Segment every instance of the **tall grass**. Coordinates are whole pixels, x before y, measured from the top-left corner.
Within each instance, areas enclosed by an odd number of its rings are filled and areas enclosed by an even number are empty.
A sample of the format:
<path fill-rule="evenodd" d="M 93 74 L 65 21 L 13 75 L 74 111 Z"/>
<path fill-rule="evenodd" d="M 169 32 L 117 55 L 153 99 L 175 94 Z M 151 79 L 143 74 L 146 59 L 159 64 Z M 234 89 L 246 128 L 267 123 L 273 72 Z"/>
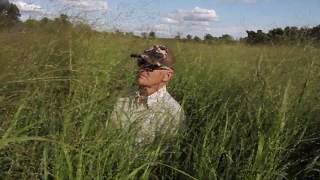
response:
<path fill-rule="evenodd" d="M 210 45 L 192 42 L 152 39 L 147 40 L 116 35 L 68 30 L 56 32 L 47 32 L 39 30 L 29 30 L 21 33 L 0 32 L 0 61 L 1 67 L 0 78 L 0 178 L 5 179 L 236 179 L 315 179 L 319 177 L 319 147 L 320 85 L 320 50 L 312 47 L 278 46 L 247 46 L 242 44 L 224 45 Z M 156 43 L 167 44 L 177 56 L 175 77 L 168 87 L 169 91 L 182 105 L 186 113 L 187 127 L 181 130 L 177 139 L 171 144 L 157 142 L 149 146 L 137 148 L 132 135 L 106 125 L 116 99 L 133 86 L 135 79 L 135 64 L 127 56 L 133 52 L 139 52 L 150 45 Z"/>

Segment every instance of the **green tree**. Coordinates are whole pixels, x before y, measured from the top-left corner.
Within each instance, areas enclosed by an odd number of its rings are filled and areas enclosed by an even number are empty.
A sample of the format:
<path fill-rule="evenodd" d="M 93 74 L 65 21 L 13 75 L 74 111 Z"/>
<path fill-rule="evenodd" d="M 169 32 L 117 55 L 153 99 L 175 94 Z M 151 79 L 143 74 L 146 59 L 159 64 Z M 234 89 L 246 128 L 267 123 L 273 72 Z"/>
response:
<path fill-rule="evenodd" d="M 61 14 L 59 17 L 54 19 L 55 22 L 59 24 L 67 25 L 71 25 L 71 23 L 69 19 L 69 16 L 65 14 Z"/>
<path fill-rule="evenodd" d="M 193 40 L 194 40 L 198 42 L 202 40 L 198 37 L 198 36 L 194 36 Z"/>
<path fill-rule="evenodd" d="M 156 38 L 156 36 L 155 32 L 151 31 L 150 33 L 149 31 L 149 37 L 152 38 Z"/>
<path fill-rule="evenodd" d="M 298 27 L 293 26 L 291 27 L 286 27 L 284 28 L 284 32 L 285 40 L 287 41 L 294 42 L 292 41 L 297 41 L 299 38 L 299 31 Z"/>
<path fill-rule="evenodd" d="M 270 43 L 270 39 L 268 35 L 261 30 L 256 31 L 258 32 L 252 31 L 247 31 L 247 43 L 252 44 L 265 44 Z"/>
<path fill-rule="evenodd" d="M 318 42 L 320 42 L 320 25 L 313 27 L 310 31 L 310 35 L 312 40 L 314 40 Z"/>
<path fill-rule="evenodd" d="M 204 40 L 210 41 L 214 39 L 214 38 L 211 34 L 207 34 L 204 36 Z"/>
<path fill-rule="evenodd" d="M 7 17 L 12 20 L 17 21 L 18 21 L 20 16 L 21 16 L 20 12 L 18 8 L 15 4 L 10 3 L 10 4 L 7 10 Z"/>
<path fill-rule="evenodd" d="M 29 19 L 25 21 L 25 24 L 29 27 L 33 27 L 37 25 L 39 21 L 38 21 L 34 19 Z"/>
<path fill-rule="evenodd" d="M 1 1 L 0 6 L 0 27 L 4 27 L 13 25 L 14 24 L 19 21 L 19 17 L 21 16 L 20 12 L 18 8 L 15 4 L 10 3 L 7 1 Z"/>
<path fill-rule="evenodd" d="M 42 24 L 48 24 L 49 23 L 49 19 L 46 17 L 45 17 L 41 19 L 40 22 Z"/>
<path fill-rule="evenodd" d="M 126 32 L 125 35 L 127 36 L 134 37 L 134 33 L 132 32 Z"/>
<path fill-rule="evenodd" d="M 272 43 L 277 43 L 275 44 L 282 42 L 284 38 L 284 30 L 281 28 L 277 28 L 273 29 L 268 32 L 268 36 L 270 37 Z"/>
<path fill-rule="evenodd" d="M 192 39 L 192 35 L 189 34 L 186 36 L 187 40 L 191 40 Z"/>
<path fill-rule="evenodd" d="M 230 42 L 234 40 L 234 39 L 231 35 L 227 34 L 223 34 L 219 39 L 226 42 Z"/>

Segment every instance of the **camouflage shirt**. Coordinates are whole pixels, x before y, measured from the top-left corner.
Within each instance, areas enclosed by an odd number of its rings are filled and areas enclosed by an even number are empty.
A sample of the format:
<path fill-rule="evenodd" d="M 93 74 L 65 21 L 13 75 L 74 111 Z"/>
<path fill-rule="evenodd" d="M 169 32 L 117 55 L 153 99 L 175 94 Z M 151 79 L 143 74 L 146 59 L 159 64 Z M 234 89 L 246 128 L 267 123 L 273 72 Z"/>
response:
<path fill-rule="evenodd" d="M 139 96 L 138 92 L 137 95 L 123 98 L 119 98 L 117 102 L 111 115 L 111 120 L 119 127 L 125 130 L 129 130 L 135 133 L 136 137 L 135 139 L 137 144 L 144 144 L 151 143 L 156 137 L 163 136 L 175 136 L 178 130 L 184 123 L 184 112 L 182 108 L 179 104 L 167 91 L 165 86 L 156 92 L 148 96 L 145 103 L 139 103 Z"/>

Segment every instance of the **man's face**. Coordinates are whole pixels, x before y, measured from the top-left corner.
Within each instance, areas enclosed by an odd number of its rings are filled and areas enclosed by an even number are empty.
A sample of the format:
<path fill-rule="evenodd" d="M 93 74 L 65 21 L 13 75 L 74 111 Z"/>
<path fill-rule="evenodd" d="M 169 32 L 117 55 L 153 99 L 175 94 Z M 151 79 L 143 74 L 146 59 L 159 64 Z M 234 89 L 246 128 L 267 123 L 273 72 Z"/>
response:
<path fill-rule="evenodd" d="M 167 70 L 159 69 L 151 71 L 149 70 L 140 69 L 138 73 L 138 77 L 137 82 L 139 86 L 150 87 L 160 85 L 161 83 L 165 83 L 171 79 L 172 75 L 172 70 Z"/>

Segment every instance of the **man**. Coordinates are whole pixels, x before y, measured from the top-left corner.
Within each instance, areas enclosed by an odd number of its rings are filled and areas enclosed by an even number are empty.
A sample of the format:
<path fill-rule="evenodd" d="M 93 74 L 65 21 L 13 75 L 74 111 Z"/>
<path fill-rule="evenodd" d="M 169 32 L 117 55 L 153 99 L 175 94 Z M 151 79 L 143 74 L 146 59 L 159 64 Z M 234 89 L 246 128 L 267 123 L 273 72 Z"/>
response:
<path fill-rule="evenodd" d="M 172 78 L 174 74 L 173 66 L 176 60 L 173 54 L 166 46 L 160 45 L 155 45 L 146 50 L 141 54 L 133 54 L 130 56 L 136 59 L 139 68 L 137 80 L 137 83 L 139 87 L 139 91 L 134 95 L 127 97 L 118 99 L 118 100 L 111 115 L 111 120 L 119 127 L 134 134 L 135 138 L 136 144 L 147 144 L 151 143 L 156 139 L 168 138 L 170 139 L 175 136 L 178 130 L 184 122 L 184 112 L 178 102 L 175 101 L 167 91 L 166 86 Z"/>

